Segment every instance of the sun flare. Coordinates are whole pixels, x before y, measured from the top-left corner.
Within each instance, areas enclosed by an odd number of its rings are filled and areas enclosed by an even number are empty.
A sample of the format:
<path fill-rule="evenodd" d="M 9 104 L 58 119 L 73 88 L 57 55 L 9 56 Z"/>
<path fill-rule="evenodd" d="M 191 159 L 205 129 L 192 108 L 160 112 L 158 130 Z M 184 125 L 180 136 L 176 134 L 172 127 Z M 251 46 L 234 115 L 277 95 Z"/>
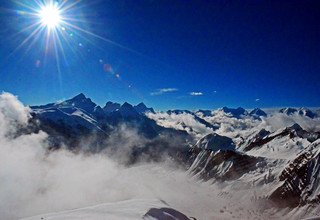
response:
<path fill-rule="evenodd" d="M 39 12 L 39 16 L 41 20 L 42 25 L 50 29 L 56 28 L 60 24 L 62 19 L 61 17 L 61 13 L 58 7 L 54 5 L 48 4 L 50 5 L 45 5 Z"/>

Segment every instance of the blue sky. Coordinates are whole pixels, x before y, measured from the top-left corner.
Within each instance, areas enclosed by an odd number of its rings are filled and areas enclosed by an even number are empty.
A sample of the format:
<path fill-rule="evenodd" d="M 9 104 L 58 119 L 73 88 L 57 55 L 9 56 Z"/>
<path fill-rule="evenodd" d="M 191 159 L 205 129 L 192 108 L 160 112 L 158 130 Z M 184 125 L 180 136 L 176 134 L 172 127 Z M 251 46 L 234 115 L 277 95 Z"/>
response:
<path fill-rule="evenodd" d="M 23 102 L 30 105 L 46 103 L 69 98 L 81 92 L 85 94 L 100 105 L 104 105 L 107 101 L 128 102 L 135 104 L 142 101 L 158 110 L 175 108 L 192 109 L 204 108 L 211 109 L 226 106 L 235 107 L 240 106 L 248 108 L 259 107 L 302 106 L 319 106 L 320 96 L 320 3 L 316 1 L 264 1 L 260 0 L 242 1 L 190 1 L 170 0 L 102 1 L 82 1 L 64 15 L 81 21 L 69 21 L 84 31 L 79 31 L 66 27 L 64 31 L 66 40 L 61 43 L 65 56 L 58 50 L 59 61 L 52 42 L 45 53 L 45 32 L 30 46 L 32 39 L 23 46 L 15 50 L 33 31 L 18 32 L 38 19 L 19 12 L 29 10 L 15 2 L 0 0 L 0 58 L 0 89 L 18 95 Z M 21 2 L 35 7 L 31 0 Z"/>

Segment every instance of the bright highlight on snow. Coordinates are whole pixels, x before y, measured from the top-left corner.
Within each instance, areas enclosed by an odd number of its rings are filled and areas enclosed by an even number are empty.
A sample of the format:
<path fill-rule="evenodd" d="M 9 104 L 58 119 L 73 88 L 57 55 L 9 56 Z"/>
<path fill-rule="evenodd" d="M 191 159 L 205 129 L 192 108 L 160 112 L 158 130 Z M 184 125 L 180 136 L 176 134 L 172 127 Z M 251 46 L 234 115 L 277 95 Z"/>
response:
<path fill-rule="evenodd" d="M 60 10 L 56 7 L 58 6 L 53 5 L 49 4 L 51 5 L 47 5 L 42 8 L 39 13 L 39 16 L 41 20 L 42 25 L 43 25 L 50 29 L 56 28 L 60 23 L 61 21 L 61 15 Z"/>

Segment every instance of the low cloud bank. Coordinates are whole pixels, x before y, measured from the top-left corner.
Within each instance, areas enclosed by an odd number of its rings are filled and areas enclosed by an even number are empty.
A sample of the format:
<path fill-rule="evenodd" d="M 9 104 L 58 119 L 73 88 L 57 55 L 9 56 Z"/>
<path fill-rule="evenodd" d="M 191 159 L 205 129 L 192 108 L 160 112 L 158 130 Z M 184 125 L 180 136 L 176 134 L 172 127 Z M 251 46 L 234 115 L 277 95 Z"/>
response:
<path fill-rule="evenodd" d="M 174 129 L 187 131 L 188 133 L 193 134 L 196 138 L 200 138 L 209 133 L 215 132 L 219 134 L 233 138 L 241 136 L 245 138 L 249 135 L 262 129 L 265 129 L 273 132 L 280 129 L 283 129 L 297 123 L 304 129 L 308 131 L 320 131 L 320 118 L 313 119 L 306 116 L 295 114 L 289 116 L 281 113 L 274 113 L 266 117 L 262 117 L 259 119 L 249 116 L 245 116 L 241 118 L 232 117 L 222 111 L 217 110 L 213 112 L 213 116 L 205 116 L 201 113 L 197 113 L 198 116 L 218 128 L 217 130 L 214 130 L 197 121 L 192 114 L 185 113 L 177 114 L 173 113 L 169 114 L 164 112 L 150 113 L 146 116 L 156 121 L 160 125 L 169 128 L 174 128 Z"/>
<path fill-rule="evenodd" d="M 173 113 L 169 114 L 165 112 L 154 113 L 148 113 L 147 116 L 151 119 L 155 120 L 159 125 L 168 128 L 172 128 L 178 130 L 186 131 L 190 134 L 194 135 L 196 138 L 200 138 L 205 135 L 213 132 L 214 131 L 210 128 L 206 127 L 205 125 L 201 123 L 196 120 L 195 119 L 193 115 L 187 113 L 177 114 Z"/>

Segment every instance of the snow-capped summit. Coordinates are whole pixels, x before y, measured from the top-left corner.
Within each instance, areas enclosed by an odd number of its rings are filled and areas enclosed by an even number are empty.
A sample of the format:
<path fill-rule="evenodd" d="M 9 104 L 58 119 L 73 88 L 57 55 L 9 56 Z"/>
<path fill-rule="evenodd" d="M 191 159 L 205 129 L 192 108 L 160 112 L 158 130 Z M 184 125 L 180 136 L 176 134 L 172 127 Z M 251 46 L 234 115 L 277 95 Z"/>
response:
<path fill-rule="evenodd" d="M 303 108 L 295 109 L 297 108 L 292 108 L 288 107 L 290 108 L 283 108 L 278 111 L 281 113 L 283 113 L 289 116 L 295 114 L 297 114 L 301 116 L 305 116 L 310 118 L 314 118 L 317 117 L 317 114 L 309 109 L 307 108 Z"/>
<path fill-rule="evenodd" d="M 201 115 L 203 117 L 208 117 L 212 116 L 212 111 L 210 110 L 202 110 L 200 109 L 197 111 L 196 112 L 197 115 Z"/>
<path fill-rule="evenodd" d="M 206 150 L 216 151 L 221 150 L 235 150 L 235 145 L 231 138 L 225 137 L 226 136 L 221 136 L 215 133 L 212 133 L 205 136 L 198 141 L 194 147 Z"/>
<path fill-rule="evenodd" d="M 67 100 L 60 104 L 65 105 L 67 104 L 72 106 L 75 107 L 79 108 L 86 111 L 90 113 L 93 113 L 96 108 L 97 104 L 94 103 L 90 98 L 86 98 L 86 96 L 82 93 L 80 93 L 80 94 L 71 99 Z"/>
<path fill-rule="evenodd" d="M 283 113 L 289 115 L 291 115 L 297 112 L 297 109 L 288 107 L 289 108 L 283 108 L 279 110 L 279 113 Z"/>
<path fill-rule="evenodd" d="M 170 114 L 193 114 L 191 111 L 187 110 L 182 110 L 177 109 L 173 110 L 168 110 L 167 113 Z"/>
<path fill-rule="evenodd" d="M 142 102 L 138 104 L 139 105 L 134 106 L 134 108 L 139 114 L 143 114 L 148 112 L 152 113 L 156 113 L 155 112 L 153 108 L 149 108 Z"/>
<path fill-rule="evenodd" d="M 224 107 L 221 109 L 224 113 L 229 114 L 234 117 L 239 118 L 242 116 L 246 115 L 248 114 L 246 110 L 241 107 L 235 108 L 237 109 L 233 108 Z"/>
<path fill-rule="evenodd" d="M 305 108 L 301 108 L 298 110 L 298 114 L 301 115 L 306 116 L 310 118 L 314 118 L 317 117 L 317 114 L 309 109 Z"/>
<path fill-rule="evenodd" d="M 263 117 L 267 117 L 267 116 L 266 112 L 265 112 L 259 108 L 256 108 L 252 110 L 249 114 L 250 116 Z"/>

